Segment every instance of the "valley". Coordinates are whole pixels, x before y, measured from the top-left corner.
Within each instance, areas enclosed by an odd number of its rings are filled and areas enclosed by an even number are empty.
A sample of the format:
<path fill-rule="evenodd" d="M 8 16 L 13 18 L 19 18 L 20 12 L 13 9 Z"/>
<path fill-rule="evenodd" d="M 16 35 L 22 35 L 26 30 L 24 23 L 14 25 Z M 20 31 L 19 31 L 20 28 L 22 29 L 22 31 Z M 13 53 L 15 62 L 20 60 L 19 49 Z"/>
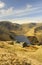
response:
<path fill-rule="evenodd" d="M 4 21 L 0 22 L 0 65 L 42 65 L 42 24 L 40 23 L 33 23 L 23 24 L 19 25 L 21 24 L 12 23 L 8 21 Z"/>

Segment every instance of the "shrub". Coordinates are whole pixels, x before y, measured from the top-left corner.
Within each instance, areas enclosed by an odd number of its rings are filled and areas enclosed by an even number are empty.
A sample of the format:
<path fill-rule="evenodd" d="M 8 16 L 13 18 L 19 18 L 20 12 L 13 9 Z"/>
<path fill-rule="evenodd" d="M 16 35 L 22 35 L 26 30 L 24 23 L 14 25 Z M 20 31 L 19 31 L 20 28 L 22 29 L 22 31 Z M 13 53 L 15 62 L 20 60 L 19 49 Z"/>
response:
<path fill-rule="evenodd" d="M 24 44 L 23 42 L 23 47 L 27 47 L 28 46 L 26 42 Z"/>
<path fill-rule="evenodd" d="M 13 41 L 8 44 L 13 45 L 14 45 L 14 42 Z"/>

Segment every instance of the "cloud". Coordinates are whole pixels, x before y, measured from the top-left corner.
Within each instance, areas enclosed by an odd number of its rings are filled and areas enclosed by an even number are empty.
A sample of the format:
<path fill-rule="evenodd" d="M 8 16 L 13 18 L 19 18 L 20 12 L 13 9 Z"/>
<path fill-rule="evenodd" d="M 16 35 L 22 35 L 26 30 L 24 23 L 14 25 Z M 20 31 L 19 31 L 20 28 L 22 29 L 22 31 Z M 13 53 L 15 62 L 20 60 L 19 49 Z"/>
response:
<path fill-rule="evenodd" d="M 33 7 L 31 6 L 33 5 L 28 4 L 26 6 L 28 9 Z"/>
<path fill-rule="evenodd" d="M 16 10 L 14 10 L 14 13 L 17 15 L 23 14 L 27 12 L 31 11 L 32 7 L 32 5 L 28 4 L 27 4 L 25 8 Z"/>
<path fill-rule="evenodd" d="M 33 8 L 33 6 L 29 4 L 27 5 L 26 6 L 24 9 L 14 9 L 14 7 L 11 7 L 7 9 L 1 9 L 0 11 L 0 15 L 1 13 L 0 17 L 11 15 L 17 16 L 21 16 L 29 14 L 33 11 L 37 10 L 39 8 Z"/>
<path fill-rule="evenodd" d="M 0 17 L 7 16 L 12 14 L 14 10 L 13 11 L 13 7 L 11 7 L 7 9 L 2 9 L 0 10 L 0 14 L 1 16 Z"/>
<path fill-rule="evenodd" d="M 31 17 L 30 19 L 30 17 L 18 18 L 14 18 L 6 19 L 8 18 L 4 19 L 5 18 L 1 19 L 0 20 L 1 21 L 9 21 L 13 23 L 17 23 L 21 24 L 26 23 L 42 23 L 42 17 L 38 17 L 40 16 L 36 17 Z"/>
<path fill-rule="evenodd" d="M 3 8 L 5 5 L 5 3 L 1 1 L 0 2 L 0 8 Z"/>
<path fill-rule="evenodd" d="M 7 20 L 13 22 L 13 23 L 17 23 L 21 24 L 26 23 L 42 23 L 42 20 L 39 20 L 35 18 L 30 18 L 32 19 L 28 18 L 23 18 L 25 19 L 13 19 Z"/>
<path fill-rule="evenodd" d="M 0 10 L 0 14 L 3 16 L 5 16 L 13 14 L 19 16 L 17 15 L 22 15 L 23 14 L 24 16 L 24 13 L 30 11 L 32 6 L 33 5 L 28 5 L 30 4 L 26 5 L 26 8 L 22 9 L 16 9 L 15 11 L 14 7 L 11 7 L 7 9 L 2 9 Z"/>
<path fill-rule="evenodd" d="M 22 9 L 16 9 L 14 7 L 11 7 L 6 9 L 2 9 L 0 10 L 0 19 L 2 19 L 2 20 L 8 20 L 14 22 L 14 23 L 20 23 L 21 24 L 21 23 L 27 23 L 27 22 L 38 22 L 38 19 L 40 21 L 40 19 L 42 19 L 41 17 L 40 18 L 39 17 L 38 18 L 37 17 L 35 18 L 35 17 L 32 18 L 33 17 L 29 18 L 29 16 L 27 18 L 26 15 L 32 15 L 32 14 L 36 14 L 36 13 L 42 12 L 42 9 L 40 9 L 40 7 L 34 7 L 32 5 L 28 4 L 26 5 L 26 7 Z M 13 18 L 12 17 L 13 17 Z M 14 17 L 15 17 L 15 18 Z M 14 19 L 13 19 L 14 18 Z"/>

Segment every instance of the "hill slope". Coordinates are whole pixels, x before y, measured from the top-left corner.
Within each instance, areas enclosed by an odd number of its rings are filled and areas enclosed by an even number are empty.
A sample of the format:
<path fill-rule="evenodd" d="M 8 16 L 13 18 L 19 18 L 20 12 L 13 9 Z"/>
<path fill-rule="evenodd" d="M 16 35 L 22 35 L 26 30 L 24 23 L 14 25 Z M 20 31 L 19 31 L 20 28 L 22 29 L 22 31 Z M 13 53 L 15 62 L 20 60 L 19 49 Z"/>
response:
<path fill-rule="evenodd" d="M 39 38 L 39 36 L 41 40 L 42 38 L 42 37 L 40 37 L 42 34 L 42 23 L 33 23 L 23 24 L 19 25 L 21 24 L 12 23 L 8 21 L 1 21 L 0 24 L 0 40 L 4 41 L 5 39 L 7 41 L 14 40 L 16 35 L 20 35 L 31 36 L 35 35 L 36 36 Z M 38 34 L 38 35 L 37 36 L 37 34 Z"/>

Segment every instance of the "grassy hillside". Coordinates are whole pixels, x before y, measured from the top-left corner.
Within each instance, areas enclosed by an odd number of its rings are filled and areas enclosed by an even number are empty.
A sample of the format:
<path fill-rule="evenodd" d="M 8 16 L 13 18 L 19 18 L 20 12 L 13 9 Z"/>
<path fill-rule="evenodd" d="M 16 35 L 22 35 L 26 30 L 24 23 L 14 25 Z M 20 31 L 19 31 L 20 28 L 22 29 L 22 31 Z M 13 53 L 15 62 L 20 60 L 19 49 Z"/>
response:
<path fill-rule="evenodd" d="M 6 41 L 0 41 L 0 65 L 42 65 L 42 46 L 31 46 L 23 48 L 22 45 L 18 44 L 17 43 L 12 41 L 13 42 L 9 41 L 5 42 Z M 10 44 L 13 43 L 13 45 Z"/>

